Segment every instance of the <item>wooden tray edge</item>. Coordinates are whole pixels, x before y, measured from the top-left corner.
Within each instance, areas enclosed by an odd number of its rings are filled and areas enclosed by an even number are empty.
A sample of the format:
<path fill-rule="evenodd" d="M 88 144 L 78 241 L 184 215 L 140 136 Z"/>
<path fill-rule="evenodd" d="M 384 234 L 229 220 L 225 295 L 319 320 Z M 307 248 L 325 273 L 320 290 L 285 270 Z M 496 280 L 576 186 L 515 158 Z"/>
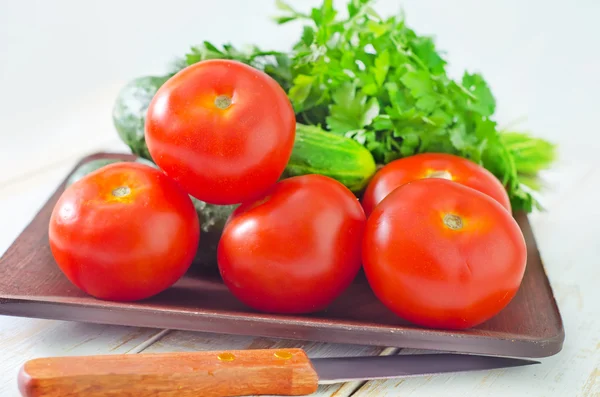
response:
<path fill-rule="evenodd" d="M 395 331 L 377 332 L 378 326 L 357 326 L 331 325 L 318 329 L 316 324 L 298 322 L 294 325 L 298 330 L 289 335 L 282 336 L 278 329 L 289 326 L 289 322 L 283 323 L 260 320 L 251 317 L 213 316 L 203 314 L 203 321 L 199 321 L 198 317 L 174 312 L 166 312 L 159 316 L 152 312 L 145 312 L 144 308 L 124 309 L 118 312 L 100 306 L 28 300 L 19 297 L 0 295 L 0 314 L 21 317 L 152 328 L 167 328 L 187 331 L 208 332 L 236 335 L 245 335 L 336 343 L 342 343 L 431 350 L 431 341 L 437 349 L 452 352 L 465 352 L 464 345 L 459 345 L 449 336 L 446 343 L 440 342 L 439 334 L 433 341 L 429 335 L 433 330 L 413 331 L 408 339 L 400 335 L 408 331 Z M 560 333 L 547 338 L 514 340 L 495 337 L 467 336 L 474 341 L 467 353 L 497 356 L 499 350 L 504 351 L 506 357 L 540 358 L 552 356 L 561 352 L 565 338 L 565 332 L 561 314 L 542 261 L 544 281 L 548 288 L 560 323 Z M 135 158 L 131 153 L 95 152 L 81 158 L 45 202 L 53 200 L 62 191 L 67 180 L 78 167 L 88 161 L 98 158 L 113 158 L 120 159 L 124 157 Z M 47 204 L 43 204 L 14 241 L 30 226 Z M 528 219 L 526 224 L 531 240 L 536 241 Z M 380 343 L 375 343 L 368 339 L 364 339 L 365 335 L 377 338 Z M 231 327 L 240 323 L 244 323 L 243 327 Z M 359 335 L 353 334 L 359 329 L 363 332 Z M 1 262 L 10 246 L 0 258 Z M 536 256 L 540 254 L 536 244 Z M 213 322 L 213 318 L 218 318 L 220 322 Z M 252 329 L 256 332 L 243 332 Z"/>
<path fill-rule="evenodd" d="M 0 314 L 23 317 L 126 326 L 175 329 L 185 331 L 208 332 L 223 334 L 252 336 L 335 343 L 341 343 L 431 350 L 432 343 L 436 346 L 435 350 L 442 350 L 452 352 L 466 352 L 464 345 L 457 343 L 455 336 L 430 335 L 434 330 L 395 331 L 386 330 L 382 332 L 381 326 L 363 326 L 325 325 L 299 321 L 295 321 L 294 331 L 283 336 L 281 331 L 288 331 L 291 322 L 282 323 L 275 321 L 243 316 L 228 316 L 203 314 L 201 318 L 197 316 L 173 312 L 165 312 L 158 316 L 153 311 L 143 308 L 121 309 L 117 311 L 101 306 L 48 302 L 0 297 Z M 561 327 L 561 332 L 553 337 L 536 340 L 513 340 L 495 337 L 481 337 L 469 336 L 471 342 L 467 353 L 499 356 L 497 351 L 503 351 L 506 357 L 540 358 L 554 355 L 562 350 L 565 334 Z M 379 340 L 377 344 L 371 340 Z M 411 334 L 405 337 L 401 334 Z"/>

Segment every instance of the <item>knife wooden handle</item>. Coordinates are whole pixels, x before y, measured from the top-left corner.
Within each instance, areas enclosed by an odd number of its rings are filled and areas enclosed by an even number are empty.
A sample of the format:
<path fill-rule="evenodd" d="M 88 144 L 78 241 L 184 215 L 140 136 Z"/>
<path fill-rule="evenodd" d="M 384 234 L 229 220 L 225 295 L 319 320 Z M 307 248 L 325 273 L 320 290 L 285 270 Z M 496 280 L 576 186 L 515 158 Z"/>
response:
<path fill-rule="evenodd" d="M 190 396 L 219 397 L 258 395 L 306 395 L 317 391 L 318 377 L 310 361 L 303 350 L 292 348 L 211 352 L 195 352 L 67 357 L 40 358 L 26 362 L 20 370 L 18 378 L 19 389 L 24 396 L 65 397 L 71 396 L 102 397 L 112 396 L 161 397 L 173 396 L 184 397 Z"/>

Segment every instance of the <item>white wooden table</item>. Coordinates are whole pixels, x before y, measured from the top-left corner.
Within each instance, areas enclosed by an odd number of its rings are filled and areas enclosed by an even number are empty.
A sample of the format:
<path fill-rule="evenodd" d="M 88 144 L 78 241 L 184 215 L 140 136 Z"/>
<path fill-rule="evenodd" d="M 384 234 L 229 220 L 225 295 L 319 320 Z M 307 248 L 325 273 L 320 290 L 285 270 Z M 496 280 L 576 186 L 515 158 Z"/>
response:
<path fill-rule="evenodd" d="M 509 392 L 522 396 L 600 396 L 600 387 L 600 231 L 600 169 L 597 164 L 600 141 L 597 125 L 600 59 L 598 52 L 600 3 L 594 0 L 554 1 L 404 1 L 410 26 L 438 37 L 439 46 L 447 50 L 452 70 L 482 70 L 498 100 L 497 118 L 501 123 L 528 117 L 520 126 L 560 144 L 562 158 L 546 176 L 550 188 L 544 196 L 548 212 L 531 215 L 532 225 L 565 323 L 566 339 L 562 352 L 534 366 L 524 368 L 321 387 L 317 396 L 504 396 Z M 265 19 L 275 11 L 271 0 L 207 2 L 191 1 L 152 2 L 139 0 L 91 2 L 26 0 L 0 3 L 0 253 L 4 252 L 80 157 L 98 150 L 125 151 L 111 124 L 110 111 L 116 92 L 129 78 L 146 73 L 160 73 L 172 57 L 183 53 L 189 45 L 204 40 L 260 43 L 265 48 L 285 49 L 298 33 L 298 26 L 276 27 Z M 399 350 L 360 346 L 338 345 L 115 326 L 109 326 L 0 316 L 0 396 L 17 396 L 15 371 L 25 360 L 40 356 L 223 349 L 301 345 L 313 356 L 397 354 Z M 396 11 L 396 1 L 379 1 L 378 8 L 384 12 Z M 305 7 L 319 1 L 305 1 Z"/>

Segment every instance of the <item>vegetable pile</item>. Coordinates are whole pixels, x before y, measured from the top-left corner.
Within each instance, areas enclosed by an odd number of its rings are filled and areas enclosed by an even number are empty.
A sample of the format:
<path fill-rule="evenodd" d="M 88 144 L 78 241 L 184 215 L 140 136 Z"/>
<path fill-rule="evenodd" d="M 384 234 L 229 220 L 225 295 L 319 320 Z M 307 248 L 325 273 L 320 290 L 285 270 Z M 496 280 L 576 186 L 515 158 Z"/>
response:
<path fill-rule="evenodd" d="M 322 5 L 306 14 L 297 11 L 282 1 L 275 2 L 284 15 L 275 18 L 279 24 L 295 22 L 304 23 L 303 34 L 289 52 L 268 51 L 255 46 L 241 50 L 228 43 L 218 47 L 208 42 L 192 47 L 183 58 L 175 60 L 173 72 L 167 76 L 147 76 L 134 80 L 122 93 L 126 99 L 132 91 L 141 96 L 148 95 L 171 75 L 192 64 L 209 59 L 233 59 L 250 65 L 272 76 L 287 93 L 293 105 L 299 123 L 317 126 L 340 136 L 350 137 L 370 150 L 378 164 L 386 164 L 395 159 L 423 152 L 445 152 L 468 158 L 493 172 L 505 185 L 515 211 L 530 211 L 541 207 L 534 193 L 539 189 L 538 172 L 549 167 L 556 158 L 555 146 L 551 143 L 523 132 L 500 130 L 493 118 L 496 105 L 494 95 L 481 74 L 465 72 L 459 82 L 447 76 L 445 68 L 447 62 L 437 49 L 432 38 L 416 34 L 401 16 L 382 17 L 373 9 L 371 0 L 351 0 L 347 7 L 347 16 L 340 17 L 341 11 L 335 9 L 331 0 L 324 0 Z M 132 129 L 130 121 L 121 122 L 122 105 L 116 107 L 115 125 L 135 153 L 144 156 L 147 152 L 143 143 L 143 106 L 131 111 L 128 117 L 135 118 L 137 125 Z"/>
<path fill-rule="evenodd" d="M 555 147 L 550 143 L 522 132 L 501 131 L 493 118 L 496 106 L 495 97 L 481 74 L 465 72 L 459 82 L 447 76 L 445 68 L 447 62 L 436 48 L 432 38 L 415 34 L 402 16 L 382 17 L 373 9 L 371 0 L 351 0 L 347 6 L 347 16 L 340 17 L 341 11 L 334 8 L 332 0 L 324 0 L 320 8 L 313 8 L 309 14 L 298 12 L 281 0 L 276 3 L 283 14 L 275 19 L 280 24 L 297 21 L 304 24 L 302 35 L 289 53 L 266 51 L 255 46 L 243 51 L 227 44 L 219 48 L 207 42 L 191 48 L 183 60 L 178 60 L 176 70 L 203 60 L 217 58 L 234 59 L 251 65 L 269 74 L 285 89 L 293 105 L 299 122 L 322 127 L 338 135 L 350 137 L 369 149 L 378 164 L 386 164 L 394 159 L 424 152 L 443 152 L 455 154 L 468 158 L 493 172 L 506 186 L 514 209 L 529 212 L 540 205 L 530 191 L 537 189 L 536 174 L 551 165 L 555 157 Z"/>
<path fill-rule="evenodd" d="M 59 268 L 78 287 L 96 298 L 129 301 L 152 297 L 173 285 L 194 263 L 218 269 L 225 284 L 238 299 L 255 310 L 280 313 L 310 313 L 327 308 L 350 285 L 362 267 L 375 296 L 395 314 L 422 326 L 458 329 L 476 326 L 498 314 L 513 298 L 520 285 L 527 260 L 525 241 L 512 213 L 540 207 L 534 196 L 539 171 L 550 166 L 556 154 L 553 144 L 521 132 L 500 131 L 494 119 L 495 100 L 482 75 L 465 73 L 459 82 L 450 78 L 431 38 L 417 35 L 401 17 L 382 18 L 366 0 L 350 0 L 343 18 L 330 0 L 305 15 L 280 1 L 278 23 L 304 22 L 303 34 L 289 52 L 265 51 L 255 46 L 243 51 L 226 44 L 220 48 L 207 42 L 192 48 L 167 76 L 142 76 L 128 83 L 119 94 L 113 109 L 114 128 L 138 159 L 130 162 L 97 161 L 76 171 L 54 209 L 49 226 L 50 246 Z"/>

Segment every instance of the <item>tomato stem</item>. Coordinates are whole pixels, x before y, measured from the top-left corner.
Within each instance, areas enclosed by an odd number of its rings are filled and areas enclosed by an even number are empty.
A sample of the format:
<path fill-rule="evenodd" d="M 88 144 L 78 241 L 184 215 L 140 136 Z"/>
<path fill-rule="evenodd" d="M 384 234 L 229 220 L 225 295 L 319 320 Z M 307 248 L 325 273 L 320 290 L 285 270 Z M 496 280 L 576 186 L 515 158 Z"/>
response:
<path fill-rule="evenodd" d="M 444 224 L 449 228 L 453 230 L 458 230 L 462 229 L 463 225 L 462 218 L 454 214 L 446 214 L 443 219 Z"/>
<path fill-rule="evenodd" d="M 221 109 L 227 109 L 231 104 L 232 103 L 232 99 L 228 96 L 224 95 L 219 95 L 221 96 L 216 97 L 214 102 L 217 107 Z"/>
<path fill-rule="evenodd" d="M 123 197 L 129 195 L 131 192 L 130 188 L 126 186 L 121 186 L 117 188 L 116 188 L 112 191 L 112 195 L 115 197 Z"/>

